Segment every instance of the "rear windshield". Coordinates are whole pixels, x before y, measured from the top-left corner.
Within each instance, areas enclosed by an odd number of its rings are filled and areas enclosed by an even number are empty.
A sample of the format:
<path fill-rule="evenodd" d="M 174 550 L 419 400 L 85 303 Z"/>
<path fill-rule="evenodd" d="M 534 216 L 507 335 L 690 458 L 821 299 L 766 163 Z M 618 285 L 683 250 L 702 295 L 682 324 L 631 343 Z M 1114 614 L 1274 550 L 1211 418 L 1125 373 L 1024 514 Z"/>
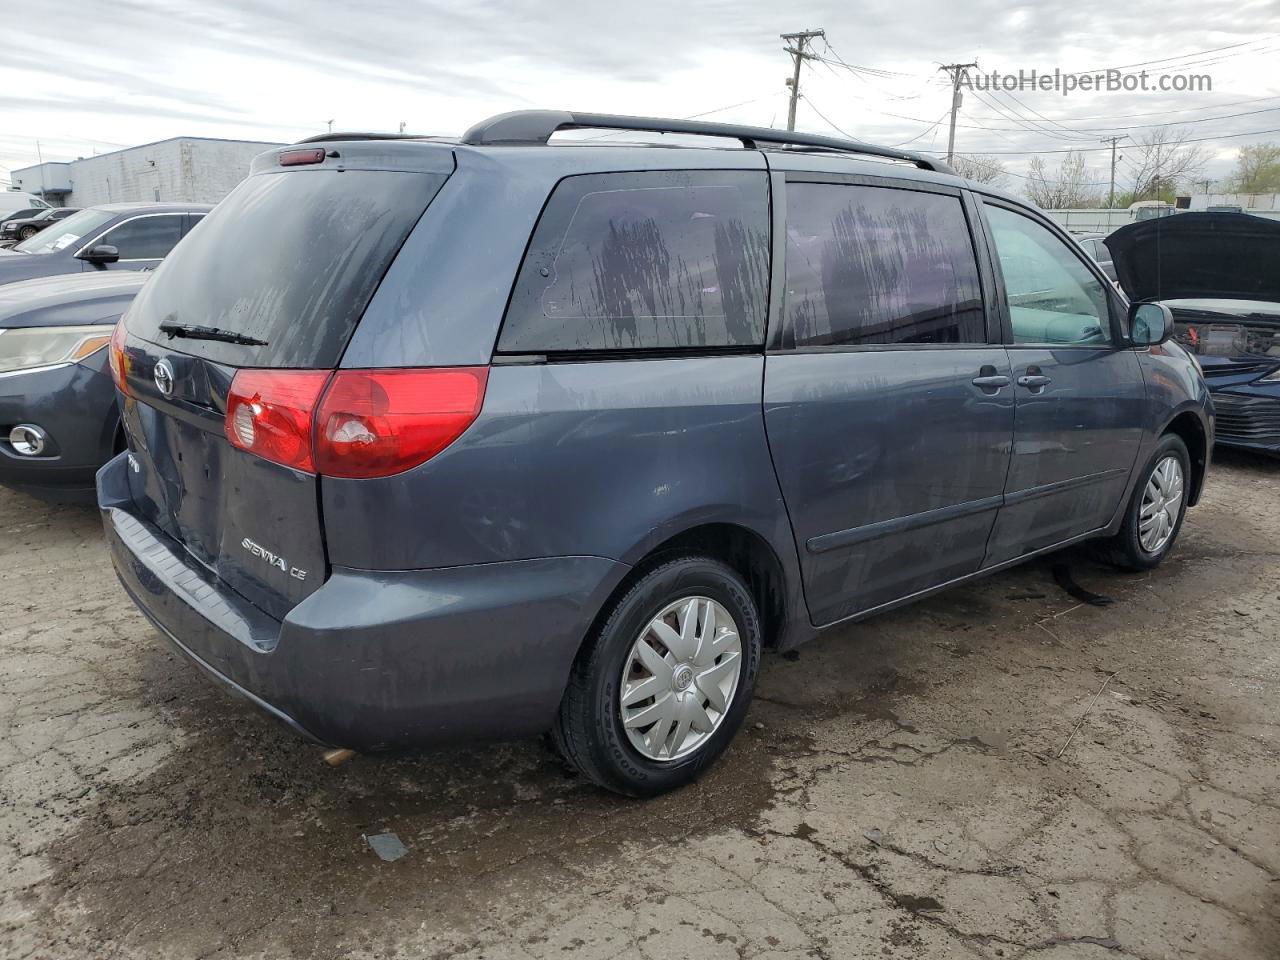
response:
<path fill-rule="evenodd" d="M 444 174 L 354 170 L 306 170 L 252 175 L 198 224 L 166 259 L 129 310 L 126 323 L 130 333 L 186 353 L 237 366 L 319 368 L 336 366 L 360 315 L 406 237 L 445 180 Z M 170 339 L 159 328 L 161 324 L 214 328 L 266 343 L 257 346 L 188 338 Z"/>

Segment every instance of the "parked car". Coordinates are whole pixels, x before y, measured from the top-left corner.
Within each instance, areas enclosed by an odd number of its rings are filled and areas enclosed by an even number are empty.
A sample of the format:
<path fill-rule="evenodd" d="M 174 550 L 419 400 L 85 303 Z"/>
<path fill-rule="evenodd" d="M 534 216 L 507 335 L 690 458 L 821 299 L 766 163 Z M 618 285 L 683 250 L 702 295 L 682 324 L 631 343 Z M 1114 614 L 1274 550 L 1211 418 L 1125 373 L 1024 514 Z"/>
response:
<path fill-rule="evenodd" d="M 1173 313 L 1178 340 L 1196 356 L 1211 391 L 1216 412 L 1216 443 L 1280 456 L 1280 273 L 1280 221 L 1236 212 L 1187 212 L 1176 217 L 1132 224 L 1114 232 L 1107 241 L 1117 265 L 1119 281 L 1130 297 L 1160 299 Z"/>
<path fill-rule="evenodd" d="M 56 209 L 47 207 L 45 208 L 21 208 L 8 211 L 0 211 L 0 225 L 12 219 L 23 219 L 33 217 L 47 210 Z"/>
<path fill-rule="evenodd" d="M 1111 281 L 1115 282 L 1117 277 L 1111 254 L 1105 244 L 1105 234 L 1079 234 L 1074 238 L 1097 263 Z"/>
<path fill-rule="evenodd" d="M 55 223 L 79 212 L 78 208 L 51 208 L 45 210 L 37 211 L 28 216 L 14 216 L 0 222 L 0 246 L 5 246 L 28 239 Z"/>
<path fill-rule="evenodd" d="M 55 228 L 39 233 L 7 250 L 0 250 L 0 284 L 53 275 L 110 270 L 152 270 L 178 242 L 212 208 L 205 204 L 110 204 L 86 208 L 58 222 Z"/>
<path fill-rule="evenodd" d="M 651 795 L 692 780 L 722 752 L 745 717 L 764 647 L 789 648 L 817 633 L 1064 546 L 1096 538 L 1123 568 L 1149 569 L 1166 557 L 1202 487 L 1213 430 L 1207 389 L 1160 304 L 1127 304 L 1093 261 L 1044 215 L 1009 195 L 956 178 L 943 163 L 896 149 L 762 128 L 532 110 L 485 120 L 456 142 L 332 135 L 258 156 L 249 175 L 156 272 L 117 328 L 112 348 L 128 449 L 98 472 L 98 498 L 113 559 L 124 588 L 176 647 L 230 688 L 319 743 L 362 751 L 550 731 L 563 754 L 594 782 L 629 795 Z M 545 144 L 559 129 L 703 133 L 739 149 Z"/>
<path fill-rule="evenodd" d="M 123 271 L 50 277 L 0 286 L 0 484 L 51 500 L 93 500 L 95 472 L 123 446 L 123 436 L 105 349 L 116 321 L 149 275 Z"/>

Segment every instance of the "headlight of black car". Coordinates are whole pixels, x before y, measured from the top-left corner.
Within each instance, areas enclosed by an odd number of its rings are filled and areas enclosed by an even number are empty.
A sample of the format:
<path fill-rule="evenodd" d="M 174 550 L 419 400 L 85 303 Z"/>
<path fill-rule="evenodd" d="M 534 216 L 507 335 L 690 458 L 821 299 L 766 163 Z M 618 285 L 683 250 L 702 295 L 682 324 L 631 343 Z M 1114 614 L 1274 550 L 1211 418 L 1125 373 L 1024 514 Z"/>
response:
<path fill-rule="evenodd" d="M 73 326 L 0 329 L 0 373 L 4 373 L 84 360 L 108 344 L 114 327 L 111 323 Z"/>

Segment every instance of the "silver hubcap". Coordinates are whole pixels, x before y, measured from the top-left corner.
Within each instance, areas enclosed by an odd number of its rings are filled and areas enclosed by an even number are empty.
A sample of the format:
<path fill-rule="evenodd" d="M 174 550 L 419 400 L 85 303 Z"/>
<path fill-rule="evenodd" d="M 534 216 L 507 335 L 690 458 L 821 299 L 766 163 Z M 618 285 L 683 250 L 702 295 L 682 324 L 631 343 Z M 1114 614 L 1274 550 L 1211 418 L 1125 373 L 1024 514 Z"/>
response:
<path fill-rule="evenodd" d="M 1156 465 L 1145 487 L 1139 518 L 1139 538 L 1142 548 L 1149 553 L 1157 553 L 1170 541 L 1180 514 L 1184 490 L 1183 472 L 1179 460 L 1173 456 L 1167 456 Z"/>
<path fill-rule="evenodd" d="M 645 628 L 632 647 L 624 668 L 620 691 L 620 716 L 631 746 L 651 761 L 670 761 L 689 755 L 711 736 L 723 720 L 736 692 L 741 672 L 742 654 L 738 626 L 724 607 L 708 597 L 686 597 L 667 605 Z"/>

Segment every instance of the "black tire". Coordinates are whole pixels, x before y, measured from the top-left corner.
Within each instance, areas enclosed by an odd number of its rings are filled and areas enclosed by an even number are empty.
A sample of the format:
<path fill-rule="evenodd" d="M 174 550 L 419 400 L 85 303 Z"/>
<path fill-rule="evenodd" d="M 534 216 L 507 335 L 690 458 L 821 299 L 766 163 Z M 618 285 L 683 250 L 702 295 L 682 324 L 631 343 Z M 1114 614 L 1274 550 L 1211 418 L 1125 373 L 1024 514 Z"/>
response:
<path fill-rule="evenodd" d="M 1149 570 L 1159 565 L 1172 549 L 1177 540 L 1186 513 L 1191 481 L 1190 456 L 1184 441 L 1175 434 L 1166 434 L 1160 440 L 1142 472 L 1133 492 L 1119 531 L 1103 544 L 1103 557 L 1121 570 L 1134 571 Z M 1151 552 L 1142 547 L 1139 535 L 1139 517 L 1147 484 L 1155 467 L 1171 454 L 1178 459 L 1184 480 L 1184 489 L 1172 534 L 1158 550 Z"/>
<path fill-rule="evenodd" d="M 19 241 L 24 241 L 36 235 L 40 231 L 33 227 L 24 227 L 19 232 Z"/>
<path fill-rule="evenodd" d="M 552 733 L 553 741 L 563 757 L 587 778 L 602 787 L 634 798 L 655 796 L 693 781 L 719 757 L 741 726 L 751 700 L 762 652 L 762 631 L 759 612 L 746 584 L 732 568 L 710 558 L 691 556 L 666 561 L 644 575 L 610 606 L 599 629 L 589 636 L 575 661 Z M 654 761 L 642 755 L 631 743 L 623 727 L 620 706 L 622 673 L 636 640 L 663 608 L 679 599 L 703 595 L 721 604 L 737 623 L 742 663 L 736 690 L 718 726 L 689 755 L 671 760 Z"/>

